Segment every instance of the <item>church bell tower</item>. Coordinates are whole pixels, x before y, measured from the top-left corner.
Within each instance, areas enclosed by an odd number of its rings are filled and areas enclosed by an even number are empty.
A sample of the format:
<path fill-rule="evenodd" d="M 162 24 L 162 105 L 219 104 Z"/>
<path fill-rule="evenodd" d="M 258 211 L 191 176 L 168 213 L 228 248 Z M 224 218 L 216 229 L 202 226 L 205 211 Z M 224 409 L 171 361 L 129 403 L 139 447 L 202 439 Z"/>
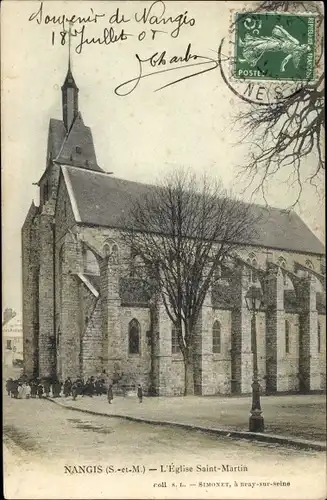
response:
<path fill-rule="evenodd" d="M 78 94 L 79 90 L 76 84 L 72 74 L 71 67 L 71 25 L 70 27 L 68 36 L 69 50 L 68 69 L 66 77 L 63 86 L 61 87 L 62 93 L 63 120 L 67 134 L 70 130 L 71 126 L 78 114 Z"/>
<path fill-rule="evenodd" d="M 67 133 L 68 133 L 70 129 L 72 124 L 77 116 L 78 112 L 78 94 L 79 90 L 76 84 L 72 74 L 70 64 L 70 60 L 68 70 L 63 86 L 61 87 L 62 93 L 63 120 Z"/>

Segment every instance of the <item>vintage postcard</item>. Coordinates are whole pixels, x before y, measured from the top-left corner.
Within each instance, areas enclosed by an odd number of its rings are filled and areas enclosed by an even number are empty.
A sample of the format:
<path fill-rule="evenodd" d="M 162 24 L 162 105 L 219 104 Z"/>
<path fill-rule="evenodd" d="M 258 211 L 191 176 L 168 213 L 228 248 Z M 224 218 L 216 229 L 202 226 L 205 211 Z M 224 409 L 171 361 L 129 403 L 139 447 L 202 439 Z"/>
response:
<path fill-rule="evenodd" d="M 1 13 L 3 276 L 2 344 L 4 495 L 7 499 L 268 499 L 324 500 L 326 496 L 326 306 L 324 152 L 324 11 L 322 2 L 278 1 L 100 1 L 4 0 Z"/>

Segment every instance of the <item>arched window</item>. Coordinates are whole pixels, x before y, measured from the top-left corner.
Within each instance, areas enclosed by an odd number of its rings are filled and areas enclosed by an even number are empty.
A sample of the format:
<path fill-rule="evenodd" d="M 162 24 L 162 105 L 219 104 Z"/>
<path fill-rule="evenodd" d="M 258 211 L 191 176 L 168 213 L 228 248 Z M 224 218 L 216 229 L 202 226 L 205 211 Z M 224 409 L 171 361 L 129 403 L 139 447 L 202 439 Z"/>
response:
<path fill-rule="evenodd" d="M 286 354 L 288 354 L 290 350 L 290 338 L 289 333 L 290 335 L 289 321 L 286 320 L 285 323 L 285 350 Z"/>
<path fill-rule="evenodd" d="M 308 260 L 306 260 L 305 265 L 306 267 L 312 270 L 314 270 L 314 267 L 312 261 Z"/>
<path fill-rule="evenodd" d="M 139 323 L 136 319 L 132 319 L 129 324 L 128 339 L 128 344 L 129 354 L 139 354 L 140 352 L 140 327 Z"/>
<path fill-rule="evenodd" d="M 247 263 L 251 265 L 252 267 L 256 268 L 257 266 L 257 262 L 256 258 L 254 254 L 250 254 L 249 258 L 247 259 Z M 255 270 L 254 269 L 250 269 L 249 272 L 249 279 L 251 283 L 255 283 L 257 280 L 257 274 Z"/>
<path fill-rule="evenodd" d="M 119 251 L 118 250 L 118 246 L 115 244 L 113 244 L 112 247 L 112 258 L 114 263 L 118 263 L 118 255 Z"/>
<path fill-rule="evenodd" d="M 321 350 L 321 328 L 320 323 L 318 320 L 317 333 L 317 348 L 319 354 Z"/>
<path fill-rule="evenodd" d="M 172 330 L 172 340 L 171 342 L 172 354 L 176 354 L 180 352 L 180 348 L 178 340 L 178 337 L 177 330 L 173 325 Z"/>
<path fill-rule="evenodd" d="M 110 240 L 106 242 L 105 243 L 103 247 L 103 248 L 105 256 L 108 257 L 109 262 L 114 264 L 118 264 L 119 250 L 117 245 L 114 241 Z"/>
<path fill-rule="evenodd" d="M 107 258 L 110 254 L 110 245 L 107 243 L 105 243 L 103 248 L 104 254 Z"/>
<path fill-rule="evenodd" d="M 220 321 L 215 321 L 213 325 L 212 334 L 212 352 L 215 353 L 221 353 L 221 326 L 219 322 Z"/>
<path fill-rule="evenodd" d="M 281 268 L 286 269 L 287 267 L 285 259 L 283 257 L 279 257 L 278 261 L 277 262 L 277 266 L 278 264 Z M 288 282 L 286 274 L 283 274 L 284 278 L 284 286 L 286 286 Z"/>

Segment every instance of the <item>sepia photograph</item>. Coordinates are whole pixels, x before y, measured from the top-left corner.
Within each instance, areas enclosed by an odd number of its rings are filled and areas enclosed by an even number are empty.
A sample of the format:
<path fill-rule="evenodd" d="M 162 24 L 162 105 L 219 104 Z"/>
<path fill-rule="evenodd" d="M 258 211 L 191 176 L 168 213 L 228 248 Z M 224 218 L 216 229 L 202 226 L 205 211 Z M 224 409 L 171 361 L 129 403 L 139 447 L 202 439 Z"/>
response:
<path fill-rule="evenodd" d="M 2 300 L 2 348 L 4 499 L 28 499 L 195 499 L 325 500 L 327 492 L 326 447 L 326 343 L 324 33 L 324 4 L 318 1 L 96 0 L 3 0 L 1 14 Z"/>

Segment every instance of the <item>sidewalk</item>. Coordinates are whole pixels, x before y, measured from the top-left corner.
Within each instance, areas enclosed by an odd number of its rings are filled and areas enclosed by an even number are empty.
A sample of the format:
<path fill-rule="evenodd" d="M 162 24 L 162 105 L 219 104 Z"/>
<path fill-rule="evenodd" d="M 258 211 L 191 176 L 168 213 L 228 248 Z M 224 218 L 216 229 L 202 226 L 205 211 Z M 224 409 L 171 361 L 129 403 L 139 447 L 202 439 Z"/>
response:
<path fill-rule="evenodd" d="M 138 421 L 175 425 L 194 428 L 201 430 L 218 434 L 278 442 L 285 444 L 299 444 L 303 447 L 311 445 L 317 449 L 326 449 L 326 395 L 320 395 L 262 396 L 261 401 L 265 422 L 265 433 L 261 435 L 248 432 L 248 422 L 251 399 L 246 397 L 234 398 L 189 396 L 191 397 L 162 397 L 144 398 L 143 403 L 139 403 L 136 395 L 126 397 L 116 396 L 110 406 L 105 396 L 83 397 L 79 396 L 75 402 L 72 397 L 51 399 L 55 403 L 65 407 L 97 414 L 120 417 Z"/>

